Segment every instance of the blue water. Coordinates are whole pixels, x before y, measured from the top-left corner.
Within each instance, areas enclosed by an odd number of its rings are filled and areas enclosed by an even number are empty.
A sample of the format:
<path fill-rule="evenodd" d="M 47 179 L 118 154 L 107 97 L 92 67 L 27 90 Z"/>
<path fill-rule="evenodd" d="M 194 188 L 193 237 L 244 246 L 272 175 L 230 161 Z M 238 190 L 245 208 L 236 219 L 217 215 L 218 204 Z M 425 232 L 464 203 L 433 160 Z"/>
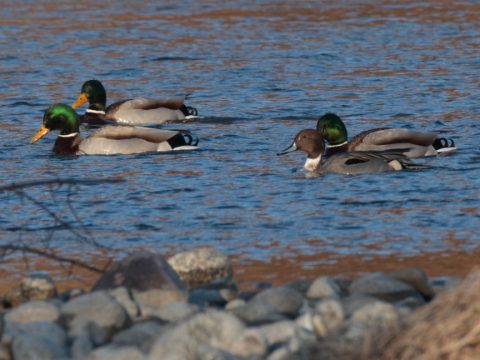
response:
<path fill-rule="evenodd" d="M 0 186 L 14 182 L 58 178 L 99 179 L 122 177 L 125 183 L 90 186 L 28 189 L 28 193 L 89 239 L 124 252 L 138 246 L 170 252 L 207 244 L 243 259 L 267 259 L 294 252 L 306 254 L 322 253 L 408 256 L 427 252 L 471 251 L 479 246 L 480 164 L 479 135 L 480 7 L 470 0 L 448 5 L 430 1 L 342 1 L 336 4 L 319 1 L 297 4 L 287 1 L 138 2 L 126 0 L 100 6 L 88 1 L 3 1 L 0 16 Z M 72 103 L 84 81 L 93 78 L 100 79 L 107 88 L 109 102 L 136 96 L 149 97 L 184 94 L 203 118 L 191 123 L 169 124 L 167 128 L 187 128 L 200 138 L 201 151 L 169 154 L 143 154 L 128 156 L 59 156 L 50 152 L 56 137 L 51 133 L 32 146 L 28 143 L 39 127 L 44 109 L 54 102 Z M 375 126 L 396 126 L 438 133 L 453 138 L 460 149 L 452 156 L 422 160 L 431 167 L 426 170 L 355 176 L 328 175 L 309 179 L 301 170 L 305 155 L 298 153 L 278 158 L 275 152 L 289 145 L 297 130 L 314 127 L 317 118 L 328 110 L 343 116 L 352 135 Z M 95 253 L 95 249 L 60 227 L 50 216 L 30 201 L 10 192 L 1 192 L 0 240 L 45 243 L 68 254 L 75 250 Z"/>

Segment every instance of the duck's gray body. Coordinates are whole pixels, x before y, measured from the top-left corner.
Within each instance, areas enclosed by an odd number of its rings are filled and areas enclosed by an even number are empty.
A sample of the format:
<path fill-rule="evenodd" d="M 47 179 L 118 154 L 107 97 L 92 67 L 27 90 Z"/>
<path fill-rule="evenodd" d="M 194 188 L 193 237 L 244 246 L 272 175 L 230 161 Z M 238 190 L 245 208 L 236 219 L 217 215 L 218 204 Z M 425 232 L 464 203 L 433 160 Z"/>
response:
<path fill-rule="evenodd" d="M 368 173 L 376 173 L 399 170 L 409 167 L 411 167 L 411 163 L 406 158 L 401 151 L 387 150 L 388 151 L 377 152 L 359 151 L 336 154 L 324 160 L 319 162 L 318 166 L 314 169 L 314 172 L 319 173 L 357 174 Z"/>
<path fill-rule="evenodd" d="M 82 154 L 95 155 L 130 154 L 146 152 L 156 152 L 197 148 L 192 146 L 174 148 L 169 144 L 168 140 L 179 134 L 179 132 L 159 129 L 129 126 L 106 126 L 99 129 L 83 140 L 79 143 L 77 153 Z"/>
<path fill-rule="evenodd" d="M 179 109 L 184 103 L 185 98 L 179 96 L 177 97 L 173 97 L 157 99 L 137 98 L 115 103 L 106 108 L 105 115 L 106 120 L 122 124 L 130 125 L 153 124 L 162 124 L 169 121 L 181 121 L 186 119 L 185 114 Z"/>

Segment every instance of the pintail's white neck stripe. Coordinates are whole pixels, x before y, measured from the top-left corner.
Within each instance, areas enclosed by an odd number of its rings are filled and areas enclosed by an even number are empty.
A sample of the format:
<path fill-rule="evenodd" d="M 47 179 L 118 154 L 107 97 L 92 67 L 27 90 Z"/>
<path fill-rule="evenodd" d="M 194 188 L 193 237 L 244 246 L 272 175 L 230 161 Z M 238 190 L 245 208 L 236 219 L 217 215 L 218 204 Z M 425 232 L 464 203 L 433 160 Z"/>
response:
<path fill-rule="evenodd" d="M 316 170 L 319 165 L 321 161 L 322 156 L 321 154 L 316 158 L 307 158 L 307 159 L 304 165 L 304 169 L 311 172 Z"/>
<path fill-rule="evenodd" d="M 334 145 L 329 145 L 329 144 L 325 147 L 330 148 L 334 148 L 343 146 L 349 143 L 347 142 L 349 141 L 345 141 L 342 143 Z"/>
<path fill-rule="evenodd" d="M 90 109 L 86 109 L 86 113 L 97 114 L 105 115 L 105 111 L 97 110 Z"/>
<path fill-rule="evenodd" d="M 58 134 L 58 137 L 67 138 L 74 137 L 78 135 L 79 133 L 77 132 L 73 132 L 75 133 L 65 134 L 67 135 Z"/>

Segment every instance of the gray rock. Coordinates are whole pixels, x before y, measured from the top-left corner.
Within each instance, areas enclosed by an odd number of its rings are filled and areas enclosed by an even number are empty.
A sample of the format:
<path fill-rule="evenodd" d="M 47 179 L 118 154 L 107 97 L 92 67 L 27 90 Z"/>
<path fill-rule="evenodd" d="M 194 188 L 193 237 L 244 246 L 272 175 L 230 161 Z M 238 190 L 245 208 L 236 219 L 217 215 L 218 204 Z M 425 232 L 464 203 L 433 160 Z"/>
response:
<path fill-rule="evenodd" d="M 232 276 L 232 267 L 227 257 L 212 247 L 199 247 L 201 248 L 194 249 L 176 254 L 167 261 L 179 275 L 183 282 L 190 288 L 198 287 L 219 280 L 230 279 Z"/>
<path fill-rule="evenodd" d="M 32 359 L 62 359 L 67 358 L 66 335 L 62 328 L 55 323 L 45 322 L 33 322 L 31 323 L 13 323 L 9 330 L 12 337 L 12 354 L 14 359 L 23 359 L 27 360 Z"/>
<path fill-rule="evenodd" d="M 112 339 L 112 344 L 118 347 L 127 346 L 132 346 L 139 349 L 145 353 L 149 352 L 155 339 L 168 329 L 170 328 L 162 322 L 153 320 L 149 320 L 134 324 L 133 326 L 114 335 Z"/>
<path fill-rule="evenodd" d="M 28 335 L 20 335 L 14 338 L 12 345 L 12 352 L 14 359 L 31 360 L 50 360 L 66 359 L 67 355 L 66 346 L 60 347 L 50 342 L 47 338 L 30 334 Z"/>
<path fill-rule="evenodd" d="M 312 321 L 313 327 L 317 336 L 321 338 L 326 336 L 326 335 L 339 328 L 343 321 L 345 317 L 342 305 L 339 301 L 332 299 L 328 300 L 325 300 L 316 304 L 312 317 Z"/>
<path fill-rule="evenodd" d="M 130 290 L 125 287 L 120 287 L 107 291 L 119 304 L 121 304 L 128 314 L 131 319 L 134 319 L 140 316 L 141 314 L 140 306 L 135 302 L 134 297 Z"/>
<path fill-rule="evenodd" d="M 317 343 L 316 353 L 320 353 L 327 359 L 360 358 L 365 359 L 376 358 L 384 349 L 387 343 L 400 329 L 401 325 L 401 321 L 399 313 L 393 305 L 381 301 L 377 301 L 355 311 L 352 316 L 342 327 L 342 331 L 331 336 L 324 341 Z"/>
<path fill-rule="evenodd" d="M 294 360 L 317 359 L 324 359 L 322 353 L 320 357 L 318 353 L 313 354 L 313 356 L 308 356 L 311 354 L 310 351 L 311 344 L 316 342 L 316 338 L 313 336 L 306 337 L 296 334 L 295 334 L 284 344 L 276 348 L 267 358 L 267 360 Z"/>
<path fill-rule="evenodd" d="M 259 330 L 255 328 L 245 328 L 234 341 L 231 345 L 229 349 L 231 353 L 238 356 L 243 358 L 247 358 L 253 356 L 263 357 L 267 354 L 268 348 L 267 340 L 263 334 Z"/>
<path fill-rule="evenodd" d="M 173 329 L 161 335 L 155 342 L 149 354 L 149 359 L 176 360 L 195 360 L 198 353 L 203 346 L 208 346 L 220 349 L 228 352 L 234 341 L 238 338 L 245 328 L 244 324 L 234 316 L 226 312 L 217 310 L 210 309 L 206 311 L 198 314 L 174 327 Z"/>
<path fill-rule="evenodd" d="M 309 279 L 301 279 L 290 282 L 285 286 L 293 289 L 304 295 L 305 295 L 313 282 L 313 280 Z"/>
<path fill-rule="evenodd" d="M 414 288 L 427 300 L 431 299 L 436 295 L 433 289 L 430 285 L 428 278 L 426 274 L 422 269 L 414 267 L 410 267 L 412 268 L 407 268 L 389 272 L 386 274 L 396 279 L 404 282 L 408 284 Z"/>
<path fill-rule="evenodd" d="M 153 309 L 147 316 L 155 318 L 168 322 L 173 322 L 180 321 L 195 314 L 199 311 L 199 307 L 197 305 L 184 303 L 185 302 L 178 302 L 166 304 L 157 308 Z"/>
<path fill-rule="evenodd" d="M 352 315 L 350 322 L 349 336 L 350 335 L 362 334 L 359 336 L 366 336 L 368 331 L 374 338 L 376 333 L 377 334 L 383 335 L 396 333 L 401 328 L 401 320 L 398 312 L 394 306 L 384 302 L 378 301 L 378 302 L 367 305 L 355 311 Z"/>
<path fill-rule="evenodd" d="M 194 304 L 201 306 L 223 306 L 229 301 L 235 299 L 237 292 L 233 290 L 227 289 L 210 289 L 196 288 L 189 291 L 189 295 L 188 302 Z"/>
<path fill-rule="evenodd" d="M 257 331 L 264 337 L 266 341 L 268 346 L 271 347 L 277 344 L 285 342 L 290 338 L 295 335 L 298 329 L 297 324 L 293 321 L 287 320 L 279 321 L 274 323 L 253 328 Z"/>
<path fill-rule="evenodd" d="M 125 326 L 130 320 L 126 311 L 111 295 L 104 291 L 99 291 L 86 294 L 73 299 L 61 307 L 61 320 L 66 326 L 71 328 L 72 335 L 84 335 L 83 330 L 89 323 L 94 323 L 106 331 L 108 337 Z"/>
<path fill-rule="evenodd" d="M 235 299 L 228 302 L 225 307 L 225 310 L 232 310 L 236 308 L 242 307 L 242 306 L 246 305 L 246 301 L 242 299 Z"/>
<path fill-rule="evenodd" d="M 78 336 L 74 338 L 73 337 L 72 344 L 70 350 L 71 357 L 75 360 L 81 360 L 86 359 L 93 350 L 94 346 L 92 342 L 88 336 Z"/>
<path fill-rule="evenodd" d="M 259 325 L 276 321 L 284 320 L 286 316 L 279 314 L 273 306 L 267 303 L 259 302 L 248 302 L 246 305 L 233 308 L 229 311 L 236 316 L 248 325 L 251 326 Z"/>
<path fill-rule="evenodd" d="M 15 307 L 31 300 L 47 300 L 55 297 L 57 293 L 55 284 L 51 278 L 46 274 L 41 272 L 33 273 L 21 280 L 20 284 L 9 289 L 4 296 L 4 303 L 12 307 Z"/>
<path fill-rule="evenodd" d="M 216 348 L 209 346 L 200 346 L 199 351 L 198 349 L 196 360 L 240 360 L 240 358 L 226 351 Z M 257 359 L 249 357 L 248 360 L 255 360 Z"/>
<path fill-rule="evenodd" d="M 134 347 L 118 347 L 109 345 L 109 346 L 102 347 L 97 349 L 91 353 L 87 360 L 146 360 L 146 357 L 141 351 Z"/>
<path fill-rule="evenodd" d="M 4 343 L 0 343 L 0 360 L 13 360 L 11 352 L 9 346 L 6 346 L 8 345 Z"/>
<path fill-rule="evenodd" d="M 158 308 L 172 303 L 182 302 L 186 303 L 188 295 L 185 290 L 152 289 L 147 291 L 141 292 L 133 292 L 134 299 L 136 303 L 140 307 L 140 311 L 142 318 L 148 317 L 155 313 Z"/>
<path fill-rule="evenodd" d="M 341 288 L 336 282 L 334 278 L 329 276 L 321 276 L 313 281 L 306 294 L 307 297 L 311 299 L 337 298 L 341 298 Z"/>
<path fill-rule="evenodd" d="M 396 308 L 406 308 L 410 310 L 414 310 L 426 304 L 426 302 L 424 299 L 417 297 L 409 297 L 395 303 Z"/>
<path fill-rule="evenodd" d="M 18 306 L 7 312 L 5 316 L 5 320 L 10 322 L 27 323 L 25 322 L 47 321 L 54 322 L 58 320 L 60 313 L 59 307 L 52 303 L 43 301 L 33 300 Z"/>
<path fill-rule="evenodd" d="M 408 297 L 422 297 L 420 293 L 411 286 L 401 281 L 382 273 L 371 273 L 354 280 L 351 284 L 349 288 L 350 295 L 360 294 L 374 297 L 381 300 L 391 302 L 399 301 Z"/>
<path fill-rule="evenodd" d="M 29 301 L 29 299 L 25 297 L 24 296 L 21 289 L 20 285 L 18 283 L 18 285 L 11 287 L 5 294 L 3 298 L 3 302 L 6 306 L 11 307 L 15 307 L 25 302 Z"/>
<path fill-rule="evenodd" d="M 303 304 L 303 298 L 301 294 L 297 291 L 293 289 L 286 287 L 280 287 L 268 289 L 256 295 L 251 301 L 251 303 L 259 303 L 269 305 L 273 307 L 277 313 L 284 315 L 288 317 L 296 317 L 299 311 Z"/>
<path fill-rule="evenodd" d="M 20 285 L 22 293 L 24 297 L 30 300 L 47 300 L 52 298 L 56 296 L 57 292 L 56 287 L 54 281 L 45 273 L 38 272 L 30 274 L 28 277 L 23 278 Z"/>
<path fill-rule="evenodd" d="M 112 265 L 100 278 L 94 286 L 92 290 L 111 289 L 122 286 L 139 291 L 146 291 L 152 289 L 159 289 L 172 290 L 185 289 L 185 285 L 181 281 L 176 273 L 161 254 L 144 251 L 138 251 L 128 256 L 124 259 Z"/>
<path fill-rule="evenodd" d="M 353 294 L 342 299 L 341 301 L 344 312 L 346 317 L 350 317 L 355 310 L 359 309 L 368 304 L 373 303 L 378 301 L 378 299 L 374 297 L 360 294 Z"/>
<path fill-rule="evenodd" d="M 314 332 L 313 321 L 313 314 L 314 314 L 313 310 L 309 310 L 304 312 L 299 316 L 295 319 L 295 322 L 299 328 L 303 329 L 307 331 Z"/>
<path fill-rule="evenodd" d="M 73 338 L 80 337 L 84 337 L 88 338 L 95 347 L 103 345 L 110 339 L 111 333 L 106 329 L 101 326 L 95 322 L 89 320 L 83 319 L 76 319 L 71 325 L 68 332 L 69 337 Z"/>

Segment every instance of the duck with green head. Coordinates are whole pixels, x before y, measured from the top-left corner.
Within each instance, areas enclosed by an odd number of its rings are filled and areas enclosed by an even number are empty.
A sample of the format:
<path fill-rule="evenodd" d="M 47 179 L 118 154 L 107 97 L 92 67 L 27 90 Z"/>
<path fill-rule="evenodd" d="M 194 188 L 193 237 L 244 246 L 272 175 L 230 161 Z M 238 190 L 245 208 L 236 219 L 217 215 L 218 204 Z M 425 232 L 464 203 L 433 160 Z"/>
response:
<path fill-rule="evenodd" d="M 317 121 L 317 130 L 325 139 L 328 143 L 325 154 L 328 156 L 337 153 L 349 151 L 379 151 L 409 148 L 405 155 L 410 158 L 414 158 L 448 153 L 456 150 L 455 145 L 452 139 L 440 138 L 434 133 L 421 132 L 413 131 L 401 128 L 375 128 L 360 133 L 348 141 L 348 136 L 346 127 L 340 117 L 332 113 L 326 113 Z"/>
<path fill-rule="evenodd" d="M 41 128 L 30 141 L 34 143 L 51 131 L 58 131 L 58 135 L 53 148 L 54 152 L 61 154 L 101 154 L 105 155 L 118 154 L 129 154 L 147 152 L 156 152 L 178 150 L 188 150 L 197 149 L 196 145 L 198 141 L 187 131 L 173 131 L 160 129 L 130 126 L 107 126 L 100 128 L 83 140 L 80 136 L 79 125 L 80 121 L 78 115 L 70 106 L 63 104 L 54 104 L 45 111 Z"/>
<path fill-rule="evenodd" d="M 310 172 L 322 174 L 323 173 L 356 174 L 385 172 L 405 169 L 420 168 L 424 166 L 412 164 L 409 160 L 402 152 L 407 149 L 388 150 L 375 152 L 364 151 L 342 152 L 332 155 L 325 159 L 323 156 L 325 151 L 324 137 L 314 129 L 303 129 L 295 137 L 293 143 L 288 147 L 276 155 L 283 155 L 297 150 L 301 150 L 307 153 L 307 159 L 304 165 L 304 169 Z"/>
<path fill-rule="evenodd" d="M 94 125 L 113 123 L 132 125 L 151 124 L 161 124 L 171 121 L 182 121 L 195 118 L 197 114 L 197 110 L 184 104 L 185 98 L 181 96 L 157 99 L 136 98 L 121 101 L 114 103 L 107 107 L 106 104 L 107 97 L 105 88 L 101 82 L 97 80 L 90 80 L 85 82 L 82 86 L 80 94 L 77 99 L 72 105 L 74 109 L 88 102 L 89 106 L 81 119 L 82 122 Z"/>

